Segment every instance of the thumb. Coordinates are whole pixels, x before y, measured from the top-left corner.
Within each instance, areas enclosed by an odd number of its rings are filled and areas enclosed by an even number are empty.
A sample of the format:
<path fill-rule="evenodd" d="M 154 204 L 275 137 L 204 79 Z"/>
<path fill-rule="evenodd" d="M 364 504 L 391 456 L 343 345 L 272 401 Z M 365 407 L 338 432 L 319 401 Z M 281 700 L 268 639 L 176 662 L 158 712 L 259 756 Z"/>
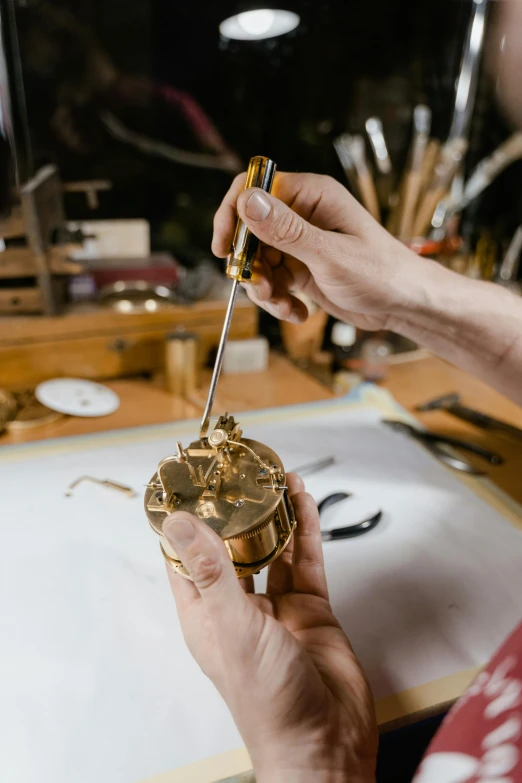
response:
<path fill-rule="evenodd" d="M 237 610 L 247 610 L 250 604 L 239 583 L 234 567 L 223 542 L 216 533 L 195 516 L 180 512 L 166 518 L 163 524 L 163 534 L 174 551 L 189 573 L 211 616 L 219 618 L 220 623 L 226 622 L 226 618 L 232 618 L 233 625 L 237 625 Z"/>
<path fill-rule="evenodd" d="M 238 197 L 237 208 L 239 216 L 256 237 L 267 244 L 283 252 L 287 252 L 302 261 L 308 266 L 312 266 L 325 254 L 330 238 L 329 232 L 325 231 L 313 226 L 277 198 L 258 188 L 250 188 L 242 192 Z"/>

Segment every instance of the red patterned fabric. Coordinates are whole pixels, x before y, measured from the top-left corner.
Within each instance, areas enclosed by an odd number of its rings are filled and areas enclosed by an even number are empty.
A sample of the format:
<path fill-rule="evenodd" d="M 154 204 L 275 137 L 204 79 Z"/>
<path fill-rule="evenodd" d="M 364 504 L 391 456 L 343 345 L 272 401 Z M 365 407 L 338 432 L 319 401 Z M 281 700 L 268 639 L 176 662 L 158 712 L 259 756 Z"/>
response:
<path fill-rule="evenodd" d="M 479 674 L 472 685 L 447 716 L 431 745 L 414 779 L 414 783 L 522 783 L 522 623 L 496 654 L 487 668 Z"/>

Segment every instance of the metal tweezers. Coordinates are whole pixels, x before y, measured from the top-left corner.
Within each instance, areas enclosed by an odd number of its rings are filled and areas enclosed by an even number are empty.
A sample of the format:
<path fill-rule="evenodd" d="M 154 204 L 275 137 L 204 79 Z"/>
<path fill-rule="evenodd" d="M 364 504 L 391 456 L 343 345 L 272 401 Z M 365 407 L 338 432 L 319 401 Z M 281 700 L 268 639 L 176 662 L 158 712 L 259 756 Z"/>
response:
<path fill-rule="evenodd" d="M 297 467 L 293 467 L 290 472 L 296 473 L 300 476 L 308 475 L 308 476 L 327 468 L 335 463 L 335 457 L 331 456 L 316 460 L 316 461 L 301 465 Z"/>
<path fill-rule="evenodd" d="M 393 430 L 413 437 L 429 450 L 434 456 L 447 465 L 457 470 L 473 475 L 485 475 L 469 462 L 453 453 L 454 448 L 469 452 L 483 459 L 491 465 L 501 465 L 504 460 L 499 454 L 481 447 L 473 443 L 450 437 L 436 434 L 421 430 L 405 422 L 393 420 L 381 420 L 384 424 Z"/>

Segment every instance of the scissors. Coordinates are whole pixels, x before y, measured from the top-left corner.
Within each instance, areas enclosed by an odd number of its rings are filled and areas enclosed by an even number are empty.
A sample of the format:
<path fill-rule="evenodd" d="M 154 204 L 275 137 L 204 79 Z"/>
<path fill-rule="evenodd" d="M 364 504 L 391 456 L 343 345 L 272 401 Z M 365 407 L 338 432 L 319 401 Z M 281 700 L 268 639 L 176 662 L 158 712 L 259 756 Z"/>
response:
<path fill-rule="evenodd" d="M 393 430 L 410 436 L 418 441 L 424 446 L 438 459 L 447 465 L 459 471 L 478 476 L 484 474 L 468 461 L 452 453 L 451 449 L 456 448 L 473 454 L 483 459 L 491 465 L 501 465 L 505 461 L 499 454 L 481 447 L 473 443 L 450 437 L 439 435 L 418 429 L 411 425 L 401 421 L 391 420 L 382 420 L 383 424 Z"/>
<path fill-rule="evenodd" d="M 328 530 L 321 530 L 321 536 L 324 541 L 329 541 L 356 537 L 364 534 L 375 528 L 381 519 L 383 511 L 379 510 L 376 514 L 356 524 L 341 528 L 336 528 Z M 339 492 L 330 494 L 318 504 L 318 510 L 320 515 L 328 508 L 335 504 L 347 499 L 351 497 L 351 493 Z"/>

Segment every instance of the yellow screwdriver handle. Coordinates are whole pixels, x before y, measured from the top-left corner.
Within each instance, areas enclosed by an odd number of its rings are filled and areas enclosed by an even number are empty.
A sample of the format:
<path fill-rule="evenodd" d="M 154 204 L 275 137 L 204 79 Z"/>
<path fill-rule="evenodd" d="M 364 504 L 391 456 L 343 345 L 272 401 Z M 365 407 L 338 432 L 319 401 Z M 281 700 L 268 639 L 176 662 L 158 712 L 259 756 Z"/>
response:
<path fill-rule="evenodd" d="M 259 241 L 246 226 L 242 220 L 238 218 L 231 252 L 227 259 L 226 273 L 228 278 L 241 282 L 250 280 L 253 273 L 253 267 L 259 246 Z M 251 158 L 248 169 L 245 189 L 257 186 L 270 194 L 276 169 L 276 164 L 268 158 L 261 156 Z"/>

